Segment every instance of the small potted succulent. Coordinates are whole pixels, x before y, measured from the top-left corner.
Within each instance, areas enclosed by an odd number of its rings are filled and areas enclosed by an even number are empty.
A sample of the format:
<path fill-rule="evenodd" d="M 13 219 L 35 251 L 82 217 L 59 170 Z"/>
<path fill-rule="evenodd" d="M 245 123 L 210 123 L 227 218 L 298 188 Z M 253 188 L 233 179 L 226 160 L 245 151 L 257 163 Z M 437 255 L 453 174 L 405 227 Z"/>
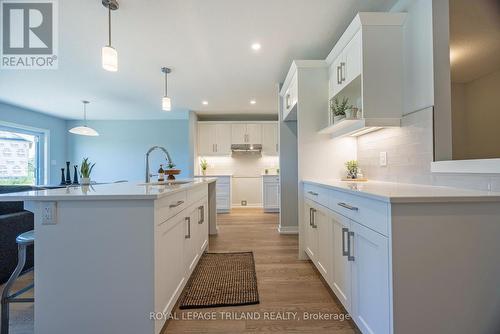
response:
<path fill-rule="evenodd" d="M 200 162 L 201 171 L 203 176 L 207 175 L 206 174 L 207 169 L 208 167 L 208 163 L 206 159 L 202 159 Z"/>
<path fill-rule="evenodd" d="M 167 169 L 165 170 L 165 174 L 168 175 L 167 180 L 175 180 L 175 175 L 179 175 L 181 172 L 181 170 L 179 169 L 175 169 L 175 165 L 176 166 L 172 161 L 168 161 L 167 165 Z"/>
<path fill-rule="evenodd" d="M 347 171 L 347 178 L 350 179 L 356 179 L 358 175 L 358 167 L 359 169 L 358 162 L 355 160 L 349 160 L 351 161 L 347 161 L 345 164 Z"/>
<path fill-rule="evenodd" d="M 92 171 L 95 165 L 95 163 L 91 164 L 91 162 L 89 162 L 89 158 L 84 158 L 82 161 L 80 169 L 81 184 L 84 185 L 88 185 L 91 183 L 91 179 L 90 179 Z"/>
<path fill-rule="evenodd" d="M 350 100 L 346 97 L 343 98 L 341 102 L 338 98 L 338 97 L 333 98 L 335 99 L 330 100 L 330 110 L 333 117 L 333 123 L 335 123 L 341 120 L 346 117 L 346 113 L 349 113 L 352 106 L 348 104 Z"/>

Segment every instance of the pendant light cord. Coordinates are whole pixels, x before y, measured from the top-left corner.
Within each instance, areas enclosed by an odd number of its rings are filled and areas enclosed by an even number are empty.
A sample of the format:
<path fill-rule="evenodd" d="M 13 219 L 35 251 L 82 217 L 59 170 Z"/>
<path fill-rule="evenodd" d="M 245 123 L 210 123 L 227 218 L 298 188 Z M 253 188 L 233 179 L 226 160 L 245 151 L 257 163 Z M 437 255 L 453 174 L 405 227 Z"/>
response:
<path fill-rule="evenodd" d="M 109 46 L 111 46 L 111 4 L 108 4 L 108 34 Z"/>
<path fill-rule="evenodd" d="M 167 73 L 165 73 L 165 97 L 169 96 L 168 95 L 168 91 L 167 88 L 168 86 Z"/>

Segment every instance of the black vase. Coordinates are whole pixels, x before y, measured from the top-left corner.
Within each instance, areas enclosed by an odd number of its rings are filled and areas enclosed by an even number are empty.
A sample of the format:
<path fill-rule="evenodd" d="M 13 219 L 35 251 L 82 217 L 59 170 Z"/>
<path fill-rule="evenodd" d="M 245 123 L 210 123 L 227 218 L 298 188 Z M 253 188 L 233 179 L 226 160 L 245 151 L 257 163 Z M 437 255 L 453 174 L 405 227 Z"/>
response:
<path fill-rule="evenodd" d="M 73 184 L 78 185 L 79 183 L 78 178 L 77 167 L 79 166 L 75 165 L 74 166 L 74 173 Z"/>
<path fill-rule="evenodd" d="M 65 172 L 64 174 L 65 168 L 61 168 L 61 183 L 59 184 L 64 185 L 66 184 L 65 177 Z"/>
<path fill-rule="evenodd" d="M 70 166 L 70 162 L 68 160 L 66 163 L 66 182 L 64 183 L 68 184 L 71 184 Z"/>

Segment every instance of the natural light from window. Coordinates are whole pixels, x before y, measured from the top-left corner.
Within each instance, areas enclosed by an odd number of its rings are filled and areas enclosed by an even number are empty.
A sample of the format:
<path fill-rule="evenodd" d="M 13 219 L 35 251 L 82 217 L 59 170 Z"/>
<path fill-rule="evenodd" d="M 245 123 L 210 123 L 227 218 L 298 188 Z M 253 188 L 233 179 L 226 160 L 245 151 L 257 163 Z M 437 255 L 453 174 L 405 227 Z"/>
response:
<path fill-rule="evenodd" d="M 0 185 L 35 185 L 37 180 L 38 161 L 37 156 L 38 136 L 8 131 L 0 131 Z"/>

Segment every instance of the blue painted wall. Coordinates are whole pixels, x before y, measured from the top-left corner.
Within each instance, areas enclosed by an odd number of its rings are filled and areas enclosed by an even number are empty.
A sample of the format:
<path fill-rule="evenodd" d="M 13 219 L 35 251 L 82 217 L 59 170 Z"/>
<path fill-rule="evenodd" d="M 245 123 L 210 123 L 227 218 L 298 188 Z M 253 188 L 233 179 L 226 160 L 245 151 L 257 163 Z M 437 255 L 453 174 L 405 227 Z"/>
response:
<path fill-rule="evenodd" d="M 88 137 L 68 134 L 67 148 L 68 156 L 72 163 L 80 164 L 82 158 L 87 157 L 96 164 L 93 172 L 92 179 L 99 182 L 107 182 L 119 180 L 138 181 L 143 181 L 145 176 L 145 152 L 153 145 L 165 146 L 178 168 L 182 169 L 181 178 L 191 177 L 193 169 L 193 158 L 189 132 L 189 119 L 182 120 L 139 120 L 125 121 L 121 120 L 89 121 L 87 124 L 99 132 L 100 137 Z M 156 173 L 160 163 L 165 164 L 164 154 L 159 151 L 154 151 L 151 156 L 151 170 Z M 81 125 L 81 121 L 67 121 L 67 129 L 77 125 Z"/>
<path fill-rule="evenodd" d="M 49 131 L 49 145 L 50 155 L 48 163 L 49 172 L 48 175 L 49 178 L 48 183 L 58 183 L 60 180 L 60 168 L 63 167 L 66 160 L 66 121 L 62 119 L 51 116 L 0 102 L 0 121 L 25 126 L 32 127 Z M 51 159 L 54 164 L 53 166 L 51 163 Z"/>

